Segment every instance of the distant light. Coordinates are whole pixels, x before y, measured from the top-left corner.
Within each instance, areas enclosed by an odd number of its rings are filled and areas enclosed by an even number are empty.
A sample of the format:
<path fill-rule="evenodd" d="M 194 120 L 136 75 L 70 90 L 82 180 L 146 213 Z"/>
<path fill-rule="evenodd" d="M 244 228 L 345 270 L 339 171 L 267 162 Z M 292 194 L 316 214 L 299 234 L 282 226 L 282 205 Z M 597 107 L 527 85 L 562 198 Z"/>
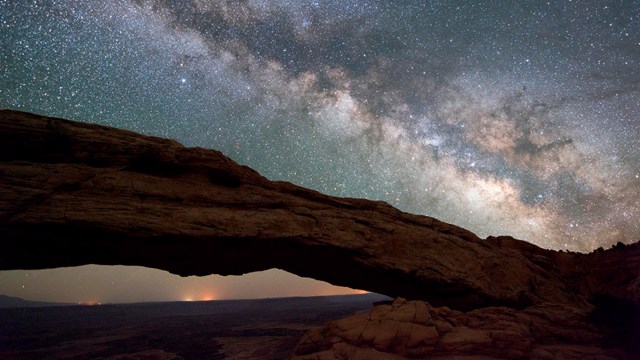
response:
<path fill-rule="evenodd" d="M 80 302 L 77 304 L 84 306 L 97 306 L 101 305 L 101 302 L 95 301 L 89 301 L 85 302 Z"/>
<path fill-rule="evenodd" d="M 201 301 L 211 301 L 216 300 L 216 296 L 212 294 L 206 294 L 202 296 Z"/>

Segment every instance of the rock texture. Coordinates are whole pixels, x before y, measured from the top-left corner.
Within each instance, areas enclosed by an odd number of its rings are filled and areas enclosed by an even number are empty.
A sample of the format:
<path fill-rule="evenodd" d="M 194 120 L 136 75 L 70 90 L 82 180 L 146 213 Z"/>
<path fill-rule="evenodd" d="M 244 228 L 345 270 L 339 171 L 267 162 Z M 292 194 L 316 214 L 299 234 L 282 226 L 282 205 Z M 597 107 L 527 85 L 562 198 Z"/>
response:
<path fill-rule="evenodd" d="M 487 307 L 508 307 L 513 314 L 523 314 L 537 307 L 552 309 L 555 304 L 606 319 L 611 309 L 636 309 L 640 301 L 640 248 L 637 244 L 586 254 L 550 251 L 505 236 L 483 240 L 466 230 L 429 217 L 406 214 L 382 202 L 331 197 L 288 183 L 270 181 L 247 167 L 238 165 L 218 151 L 185 147 L 176 142 L 106 127 L 5 110 L 0 113 L 0 269 L 48 268 L 92 263 L 138 265 L 159 268 L 181 275 L 236 274 L 275 268 L 341 285 L 412 299 L 427 300 L 430 304 L 465 311 Z M 430 324 L 415 322 L 429 330 L 414 340 L 419 348 L 442 348 L 444 339 L 457 339 L 439 330 L 436 337 Z M 360 346 L 347 338 L 338 344 Z M 539 341 L 539 337 L 523 337 L 527 341 Z M 463 329 L 489 330 L 468 325 Z"/>
<path fill-rule="evenodd" d="M 532 306 L 521 311 L 505 307 L 490 307 L 477 309 L 466 313 L 445 307 L 434 308 L 425 302 L 397 299 L 393 304 L 377 305 L 368 313 L 362 313 L 331 322 L 325 327 L 307 332 L 297 347 L 292 360 L 376 359 L 383 360 L 412 359 L 573 359 L 636 359 L 638 348 L 633 349 L 633 343 L 638 339 L 631 334 L 616 334 L 615 339 L 585 313 L 568 304 L 556 304 L 548 303 Z"/>

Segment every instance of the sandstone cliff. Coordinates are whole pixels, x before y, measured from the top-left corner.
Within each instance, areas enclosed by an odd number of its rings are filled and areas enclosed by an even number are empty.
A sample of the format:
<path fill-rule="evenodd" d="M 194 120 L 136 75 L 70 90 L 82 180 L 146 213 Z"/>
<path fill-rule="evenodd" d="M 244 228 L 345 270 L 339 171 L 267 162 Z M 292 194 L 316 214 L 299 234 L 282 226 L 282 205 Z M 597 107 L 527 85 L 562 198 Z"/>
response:
<path fill-rule="evenodd" d="M 185 147 L 176 142 L 106 127 L 6 110 L 0 111 L 0 256 L 0 269 L 46 268 L 87 264 L 121 264 L 154 267 L 182 275 L 239 274 L 277 267 L 307 277 L 388 295 L 428 301 L 433 306 L 445 306 L 460 311 L 499 306 L 515 311 L 560 303 L 585 315 L 618 303 L 635 309 L 640 302 L 640 250 L 637 244 L 589 254 L 580 254 L 550 251 L 507 237 L 480 239 L 467 230 L 427 217 L 404 213 L 383 202 L 332 197 L 288 183 L 270 181 L 247 167 L 238 165 L 218 151 Z"/>

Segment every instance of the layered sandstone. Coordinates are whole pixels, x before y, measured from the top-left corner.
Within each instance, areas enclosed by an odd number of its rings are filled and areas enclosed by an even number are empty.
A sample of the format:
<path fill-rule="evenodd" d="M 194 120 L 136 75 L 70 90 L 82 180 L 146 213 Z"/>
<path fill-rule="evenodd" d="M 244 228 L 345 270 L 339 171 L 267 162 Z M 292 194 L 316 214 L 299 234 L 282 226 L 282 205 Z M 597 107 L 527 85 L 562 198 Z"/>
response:
<path fill-rule="evenodd" d="M 496 331 L 516 332 L 513 355 L 499 355 L 516 358 L 522 354 L 542 354 L 545 333 L 564 332 L 565 314 L 580 313 L 570 327 L 596 326 L 596 330 L 613 334 L 627 327 L 610 323 L 621 308 L 635 316 L 640 300 L 640 247 L 636 244 L 585 254 L 550 251 L 507 237 L 493 237 L 483 240 L 467 230 L 428 217 L 404 213 L 380 201 L 332 197 L 288 183 L 271 181 L 214 150 L 185 147 L 175 141 L 137 134 L 129 131 L 6 110 L 0 113 L 0 269 L 35 269 L 90 264 L 117 264 L 150 266 L 182 275 L 235 274 L 277 268 L 340 285 L 429 302 L 414 306 L 428 309 L 429 319 L 418 316 L 412 324 L 421 334 L 398 332 L 401 339 L 381 340 L 374 335 L 357 341 L 343 334 L 356 331 L 336 323 L 322 333 L 332 338 L 316 351 L 355 347 L 385 352 L 390 349 L 384 341 L 394 344 L 391 353 L 410 355 L 401 351 L 431 351 L 429 357 L 457 350 L 453 344 L 470 334 L 479 341 L 474 348 L 497 344 Z M 506 320 L 504 330 L 474 325 L 479 315 Z M 440 316 L 454 329 L 442 324 L 449 332 L 437 327 L 433 310 L 443 306 L 459 311 Z M 350 322 L 358 329 L 374 320 L 373 313 Z M 572 344 L 572 339 L 554 335 L 553 344 Z M 305 357 L 314 351 L 301 350 Z"/>

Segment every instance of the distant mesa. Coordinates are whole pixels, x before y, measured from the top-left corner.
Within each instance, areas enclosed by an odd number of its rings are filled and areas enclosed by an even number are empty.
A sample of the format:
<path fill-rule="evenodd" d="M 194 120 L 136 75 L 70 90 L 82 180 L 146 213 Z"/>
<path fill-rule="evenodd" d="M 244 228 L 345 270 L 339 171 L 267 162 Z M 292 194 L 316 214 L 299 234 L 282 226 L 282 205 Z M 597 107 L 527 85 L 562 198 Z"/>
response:
<path fill-rule="evenodd" d="M 344 286 L 412 300 L 426 300 L 430 306 L 466 311 L 490 307 L 506 307 L 515 316 L 531 309 L 556 309 L 547 304 L 559 304 L 586 316 L 600 306 L 623 303 L 635 308 L 640 304 L 640 247 L 636 244 L 585 254 L 550 251 L 506 236 L 483 239 L 464 229 L 432 218 L 402 212 L 383 202 L 332 197 L 288 183 L 269 181 L 250 168 L 239 165 L 218 151 L 185 147 L 172 140 L 140 135 L 129 131 L 8 110 L 0 111 L 0 237 L 3 250 L 0 254 L 0 269 L 37 269 L 87 264 L 138 265 L 163 269 L 180 275 L 239 274 L 274 268 Z"/>
<path fill-rule="evenodd" d="M 31 301 L 23 299 L 18 297 L 14 297 L 5 295 L 0 295 L 0 309 L 7 308 L 15 308 L 38 307 L 66 306 L 75 304 L 65 303 L 47 302 L 35 301 Z"/>

